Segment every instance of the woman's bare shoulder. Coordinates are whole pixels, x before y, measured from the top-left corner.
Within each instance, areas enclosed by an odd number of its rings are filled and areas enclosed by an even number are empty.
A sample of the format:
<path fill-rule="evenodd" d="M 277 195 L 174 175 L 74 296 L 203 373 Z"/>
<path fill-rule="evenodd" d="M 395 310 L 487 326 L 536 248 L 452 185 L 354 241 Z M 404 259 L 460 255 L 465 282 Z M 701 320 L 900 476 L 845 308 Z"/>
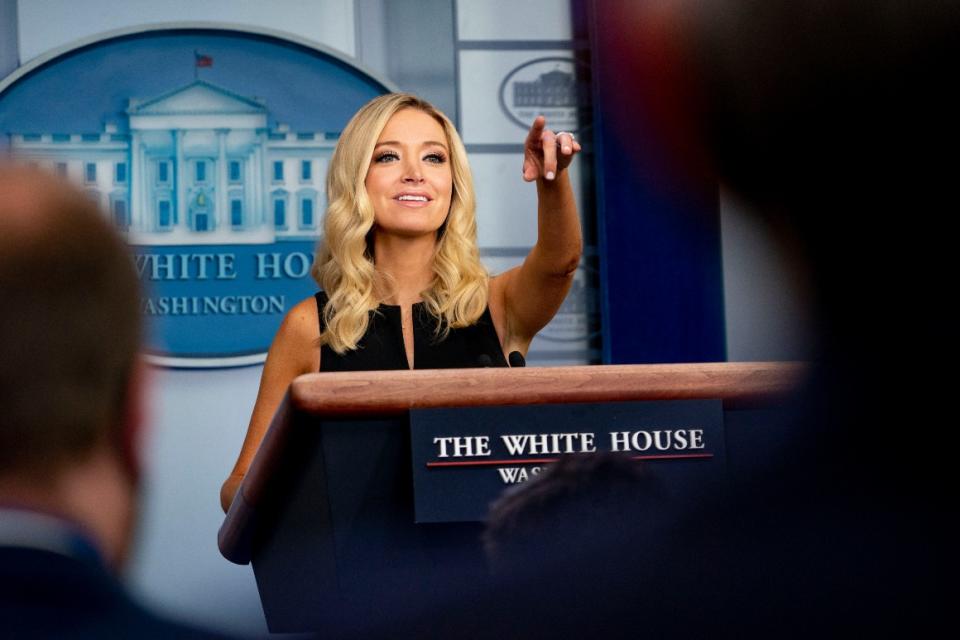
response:
<path fill-rule="evenodd" d="M 289 310 L 284 320 L 284 324 L 290 324 L 292 328 L 298 331 L 311 332 L 317 337 L 319 336 L 319 315 L 317 301 L 313 295 L 300 301 Z"/>
<path fill-rule="evenodd" d="M 310 372 L 319 370 L 320 348 L 319 340 L 320 336 L 319 317 L 316 299 L 312 296 L 299 302 L 290 309 L 283 320 L 271 347 L 269 357 L 282 359 L 287 365 L 301 372 Z"/>

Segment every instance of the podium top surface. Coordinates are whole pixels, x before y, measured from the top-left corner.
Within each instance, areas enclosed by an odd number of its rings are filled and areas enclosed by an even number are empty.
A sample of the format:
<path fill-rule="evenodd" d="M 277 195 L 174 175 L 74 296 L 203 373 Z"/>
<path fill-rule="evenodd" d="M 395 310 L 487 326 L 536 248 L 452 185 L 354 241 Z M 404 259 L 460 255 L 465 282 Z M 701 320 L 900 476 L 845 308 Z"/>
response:
<path fill-rule="evenodd" d="M 390 415 L 418 408 L 589 402 L 605 402 L 705 398 L 713 398 L 747 404 L 777 397 L 789 392 L 802 380 L 807 365 L 794 362 L 717 363 L 583 366 L 392 371 L 306 374 L 295 379 L 289 390 L 289 400 L 296 409 L 320 415 Z"/>

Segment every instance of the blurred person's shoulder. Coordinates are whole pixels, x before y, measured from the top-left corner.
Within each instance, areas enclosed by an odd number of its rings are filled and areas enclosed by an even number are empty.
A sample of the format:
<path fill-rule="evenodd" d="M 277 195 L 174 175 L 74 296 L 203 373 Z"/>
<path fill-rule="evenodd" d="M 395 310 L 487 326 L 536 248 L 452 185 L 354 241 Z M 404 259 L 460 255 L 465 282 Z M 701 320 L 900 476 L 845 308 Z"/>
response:
<path fill-rule="evenodd" d="M 108 568 L 93 543 L 73 528 L 46 515 L 18 509 L 0 511 L 0 638 L 101 638 L 114 637 L 219 639 L 227 636 L 167 619 L 153 613 L 137 601 Z"/>

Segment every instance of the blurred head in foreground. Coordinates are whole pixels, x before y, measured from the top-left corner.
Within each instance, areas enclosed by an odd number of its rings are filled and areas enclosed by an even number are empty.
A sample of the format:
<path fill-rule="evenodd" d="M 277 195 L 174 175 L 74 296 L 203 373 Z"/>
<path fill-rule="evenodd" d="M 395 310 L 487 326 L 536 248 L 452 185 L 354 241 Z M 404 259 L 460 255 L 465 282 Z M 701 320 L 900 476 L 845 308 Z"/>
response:
<path fill-rule="evenodd" d="M 126 245 L 91 201 L 82 192 L 39 170 L 0 164 L 0 299 L 4 305 L 0 324 L 0 506 L 42 511 L 81 526 L 113 567 L 121 565 L 128 552 L 135 517 L 140 464 L 137 448 L 141 419 L 140 373 L 137 355 L 140 342 L 139 285 Z"/>
<path fill-rule="evenodd" d="M 562 456 L 532 479 L 508 490 L 491 506 L 484 535 L 485 550 L 492 572 L 501 576 L 520 571 L 541 570 L 550 566 L 556 567 L 560 558 L 577 568 L 586 562 L 598 562 L 605 555 L 603 551 L 611 545 L 624 544 L 640 533 L 652 529 L 666 505 L 662 488 L 656 477 L 650 475 L 642 465 L 624 453 L 599 452 L 591 454 Z"/>

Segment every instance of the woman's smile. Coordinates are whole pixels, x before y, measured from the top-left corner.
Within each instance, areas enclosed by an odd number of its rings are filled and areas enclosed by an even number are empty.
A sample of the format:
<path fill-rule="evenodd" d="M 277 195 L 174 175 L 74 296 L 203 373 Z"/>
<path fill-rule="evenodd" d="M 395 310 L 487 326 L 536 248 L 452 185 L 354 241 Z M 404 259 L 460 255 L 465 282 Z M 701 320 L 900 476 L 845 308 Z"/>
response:
<path fill-rule="evenodd" d="M 395 196 L 394 200 L 405 206 L 413 208 L 418 208 L 426 205 L 434 199 L 424 193 L 418 192 L 405 191 Z"/>

